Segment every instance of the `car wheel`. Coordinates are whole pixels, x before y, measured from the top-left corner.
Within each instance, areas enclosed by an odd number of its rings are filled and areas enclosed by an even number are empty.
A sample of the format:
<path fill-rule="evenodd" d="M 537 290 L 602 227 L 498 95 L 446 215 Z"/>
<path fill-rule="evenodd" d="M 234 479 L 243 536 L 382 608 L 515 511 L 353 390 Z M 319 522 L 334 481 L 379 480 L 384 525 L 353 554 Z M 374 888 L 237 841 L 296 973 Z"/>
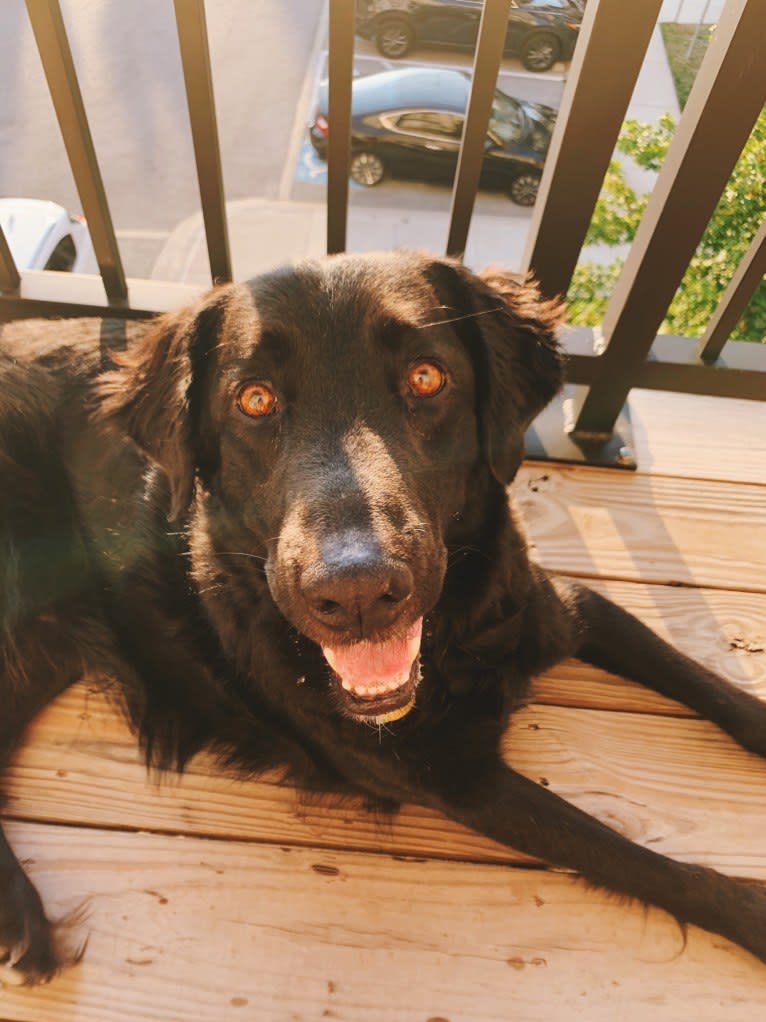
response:
<path fill-rule="evenodd" d="M 560 44 L 556 37 L 547 33 L 537 33 L 527 38 L 524 42 L 520 52 L 520 59 L 527 70 L 538 72 L 549 70 L 559 58 L 560 50 Z"/>
<path fill-rule="evenodd" d="M 539 187 L 540 175 L 534 172 L 523 172 L 512 181 L 509 191 L 510 198 L 519 205 L 528 207 L 534 205 Z"/>
<path fill-rule="evenodd" d="M 375 40 L 376 46 L 380 54 L 391 59 L 398 59 L 404 57 L 410 50 L 414 41 L 414 33 L 409 23 L 404 18 L 394 17 L 382 20 L 376 29 Z"/>
<path fill-rule="evenodd" d="M 385 174 L 384 162 L 373 152 L 358 152 L 352 156 L 349 170 L 351 178 L 357 183 L 366 187 L 371 187 L 380 183 Z"/>

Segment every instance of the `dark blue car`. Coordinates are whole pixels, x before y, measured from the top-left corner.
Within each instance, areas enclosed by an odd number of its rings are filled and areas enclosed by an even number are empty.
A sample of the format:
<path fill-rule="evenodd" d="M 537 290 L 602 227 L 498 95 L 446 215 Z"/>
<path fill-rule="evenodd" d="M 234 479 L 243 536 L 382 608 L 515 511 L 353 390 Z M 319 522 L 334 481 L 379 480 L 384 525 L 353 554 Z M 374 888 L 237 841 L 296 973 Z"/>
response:
<path fill-rule="evenodd" d="M 356 182 L 369 187 L 377 184 L 387 175 L 450 182 L 456 170 L 470 86 L 469 77 L 458 71 L 419 67 L 391 71 L 356 79 L 353 83 L 350 175 Z M 487 136 L 480 186 L 506 191 L 514 202 L 528 207 L 534 203 L 555 117 L 552 108 L 514 99 L 496 89 Z M 329 129 L 327 83 L 320 87 L 318 109 L 308 132 L 317 155 L 325 159 Z"/>
<path fill-rule="evenodd" d="M 421 44 L 463 48 L 474 48 L 476 41 L 484 0 L 357 0 L 356 33 L 362 37 L 373 40 L 381 54 L 392 59 L 399 59 Z M 529 71 L 544 71 L 550 69 L 557 61 L 570 59 L 576 42 L 585 5 L 584 0 L 513 0 L 509 17 L 504 50 L 506 55 L 517 56 Z"/>

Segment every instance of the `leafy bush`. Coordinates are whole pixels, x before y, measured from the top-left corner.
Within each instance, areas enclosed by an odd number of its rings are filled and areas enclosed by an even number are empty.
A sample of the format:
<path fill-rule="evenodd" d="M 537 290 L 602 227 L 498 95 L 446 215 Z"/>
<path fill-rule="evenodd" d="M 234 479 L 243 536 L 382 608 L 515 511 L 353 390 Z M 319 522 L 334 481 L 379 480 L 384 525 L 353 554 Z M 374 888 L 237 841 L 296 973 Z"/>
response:
<path fill-rule="evenodd" d="M 702 334 L 719 301 L 764 217 L 766 189 L 766 112 L 761 114 L 741 155 L 661 326 L 661 332 L 694 336 Z M 649 196 L 637 194 L 626 180 L 620 164 L 614 159 L 610 164 L 586 239 L 586 244 L 601 242 L 611 247 L 633 241 Z M 606 265 L 584 262 L 576 268 L 568 295 L 570 321 L 578 325 L 596 325 L 602 321 L 607 302 L 621 268 L 621 260 Z M 617 146 L 619 151 L 647 170 L 658 172 L 670 144 L 675 126 L 673 118 L 666 113 L 656 125 L 643 124 L 633 120 L 625 121 Z M 761 283 L 731 335 L 735 339 L 762 341 L 766 338 L 766 285 Z"/>

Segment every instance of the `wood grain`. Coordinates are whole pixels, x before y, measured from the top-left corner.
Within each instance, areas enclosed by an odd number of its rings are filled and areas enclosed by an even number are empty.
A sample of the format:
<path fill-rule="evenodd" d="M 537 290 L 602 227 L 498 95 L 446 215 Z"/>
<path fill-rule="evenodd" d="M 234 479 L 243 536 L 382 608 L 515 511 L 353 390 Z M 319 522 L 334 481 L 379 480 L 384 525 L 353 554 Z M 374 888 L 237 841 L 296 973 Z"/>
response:
<path fill-rule="evenodd" d="M 764 966 L 721 938 L 690 928 L 686 947 L 678 927 L 662 912 L 623 905 L 563 874 L 461 863 L 402 861 L 379 855 L 256 846 L 190 838 L 57 828 L 54 841 L 46 826 L 25 824 L 11 827 L 12 837 L 54 912 L 65 912 L 88 897 L 90 943 L 85 961 L 49 986 L 30 991 L 6 990 L 0 994 L 3 1015 L 19 1022 L 276 1022 L 329 1019 L 345 1022 L 536 1022 L 543 1019 L 675 1022 L 752 1022 L 766 1013 Z"/>
<path fill-rule="evenodd" d="M 766 486 L 731 484 L 601 470 L 528 463 L 521 469 L 512 492 L 539 560 L 549 569 L 588 577 L 602 577 L 689 586 L 702 586 L 766 593 Z"/>
<path fill-rule="evenodd" d="M 766 699 L 766 596 L 757 594 L 588 579 L 587 584 L 630 611 L 672 645 L 751 694 Z M 535 685 L 535 701 L 552 704 L 686 715 L 691 713 L 686 708 L 643 687 L 571 659 L 542 675 Z"/>
<path fill-rule="evenodd" d="M 210 760 L 197 759 L 183 778 L 169 777 L 158 787 L 148 782 L 131 737 L 102 698 L 81 689 L 69 692 L 41 716 L 27 744 L 8 771 L 7 812 L 13 816 L 71 824 L 207 835 L 253 841 L 388 851 L 392 853 L 494 861 L 519 861 L 525 858 L 448 821 L 436 813 L 409 806 L 393 819 L 368 812 L 357 801 L 326 796 L 310 802 L 275 778 L 243 782 L 220 776 Z M 674 856 L 714 865 L 727 872 L 766 879 L 766 764 L 741 750 L 709 723 L 691 719 L 535 705 L 517 713 L 505 745 L 511 764 L 633 839 Z"/>
<path fill-rule="evenodd" d="M 274 1022 L 331 1019 L 353 1022 L 518 1022 L 560 1021 L 748 1022 L 766 1015 L 766 972 L 747 953 L 692 928 L 685 950 L 677 927 L 661 912 L 623 905 L 565 875 L 543 868 L 428 811 L 407 805 L 393 820 L 369 814 L 352 801 L 308 802 L 275 777 L 245 783 L 219 776 L 212 762 L 200 757 L 184 778 L 148 783 L 131 735 L 94 685 L 81 682 L 40 715 L 8 776 L 9 834 L 56 916 L 90 898 L 90 942 L 85 962 L 42 990 L 0 990 L 0 1017 L 11 1022 Z M 638 615 L 677 646 L 754 694 L 766 696 L 766 405 L 640 392 L 630 396 L 640 472 L 632 474 L 526 464 L 515 489 L 538 555 L 548 567 L 584 578 Z M 766 765 L 675 703 L 574 660 L 538 679 L 534 704 L 517 714 L 505 747 L 514 766 L 653 850 L 766 882 Z"/>
<path fill-rule="evenodd" d="M 633 390 L 628 400 L 639 472 L 701 479 L 766 484 L 766 402 L 704 397 L 686 394 L 669 394 L 657 391 Z"/>

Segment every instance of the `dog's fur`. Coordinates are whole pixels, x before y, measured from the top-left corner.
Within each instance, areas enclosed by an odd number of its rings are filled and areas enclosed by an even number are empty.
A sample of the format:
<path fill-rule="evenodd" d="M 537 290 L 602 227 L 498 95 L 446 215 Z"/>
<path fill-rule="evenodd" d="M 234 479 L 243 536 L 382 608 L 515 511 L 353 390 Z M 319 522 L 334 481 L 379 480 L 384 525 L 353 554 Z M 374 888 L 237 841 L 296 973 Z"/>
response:
<path fill-rule="evenodd" d="M 504 764 L 497 749 L 510 713 L 525 697 L 531 676 L 573 654 L 685 702 L 758 754 L 766 755 L 766 706 L 673 650 L 622 609 L 583 587 L 554 579 L 529 561 L 505 494 L 522 458 L 524 430 L 560 387 L 563 363 L 555 340 L 560 308 L 500 271 L 474 275 L 456 263 L 402 253 L 330 258 L 214 290 L 192 307 L 145 324 L 89 320 L 6 324 L 0 345 L 0 764 L 4 765 L 28 722 L 46 702 L 86 671 L 102 677 L 126 708 L 151 765 L 179 769 L 202 747 L 215 751 L 224 767 L 251 773 L 280 764 L 304 787 L 362 792 L 392 807 L 405 800 L 427 805 L 517 849 L 579 871 L 588 881 L 665 908 L 679 919 L 722 933 L 766 960 L 766 889 L 673 861 L 634 844 Z M 49 977 L 63 962 L 37 894 L 0 833 L 0 945 L 5 953 L 5 976 L 30 983 Z M 242 407 L 241 388 L 253 380 L 274 404 L 255 417 Z M 366 690 L 359 666 L 366 657 L 378 678 Z M 421 679 L 415 654 L 422 623 Z"/>

